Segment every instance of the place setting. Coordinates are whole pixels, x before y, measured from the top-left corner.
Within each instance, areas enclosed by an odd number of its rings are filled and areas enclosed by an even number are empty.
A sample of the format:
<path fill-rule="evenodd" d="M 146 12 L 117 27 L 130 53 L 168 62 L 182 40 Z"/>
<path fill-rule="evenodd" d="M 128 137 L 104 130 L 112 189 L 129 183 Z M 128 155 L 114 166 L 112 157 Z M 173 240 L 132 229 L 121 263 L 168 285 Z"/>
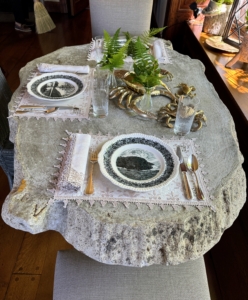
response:
<path fill-rule="evenodd" d="M 41 63 L 37 67 L 32 77 L 24 88 L 22 95 L 18 100 L 18 104 L 14 113 L 14 116 L 23 117 L 49 118 L 76 119 L 80 120 L 89 117 L 91 102 L 91 95 L 92 93 L 91 82 L 93 74 L 93 70 L 88 66 L 72 66 Z"/>
<path fill-rule="evenodd" d="M 92 205 L 97 201 L 102 205 L 109 203 L 116 205 L 121 202 L 127 209 L 131 203 L 138 205 L 144 204 L 151 208 L 156 204 L 163 209 L 165 205 L 169 205 L 176 209 L 180 206 L 186 207 L 194 206 L 200 209 L 205 206 L 214 209 L 207 187 L 199 159 L 199 155 L 195 144 L 192 140 L 175 138 L 169 140 L 139 133 L 126 134 L 114 137 L 101 135 L 93 135 L 68 132 L 68 138 L 64 138 L 60 145 L 63 146 L 62 156 L 57 158 L 60 163 L 53 166 L 58 170 L 51 181 L 56 184 L 49 191 L 53 193 L 53 197 L 49 203 L 60 201 L 67 202 L 73 200 L 78 202 L 87 201 Z"/>

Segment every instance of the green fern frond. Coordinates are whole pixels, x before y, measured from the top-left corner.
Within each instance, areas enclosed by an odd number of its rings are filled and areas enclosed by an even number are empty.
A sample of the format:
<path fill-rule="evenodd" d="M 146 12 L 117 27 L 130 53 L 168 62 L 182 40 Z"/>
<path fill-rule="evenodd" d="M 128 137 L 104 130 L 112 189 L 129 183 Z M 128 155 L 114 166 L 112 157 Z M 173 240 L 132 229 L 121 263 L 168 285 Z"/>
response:
<path fill-rule="evenodd" d="M 132 40 L 127 40 L 123 46 L 119 49 L 119 52 L 123 54 L 124 57 L 127 53 L 127 49 L 128 51 L 129 44 L 131 41 Z"/>
<path fill-rule="evenodd" d="M 129 32 L 123 32 L 123 34 L 124 34 L 127 41 L 129 41 L 129 44 L 127 50 L 127 56 L 133 56 L 134 51 L 134 47 L 135 41 L 131 36 Z"/>
<path fill-rule="evenodd" d="M 149 35 L 150 37 L 154 36 L 165 29 L 166 27 L 167 26 L 160 28 L 152 28 L 150 31 Z"/>
<path fill-rule="evenodd" d="M 126 39 L 126 40 L 130 40 L 132 38 L 129 32 L 121 32 L 125 35 Z"/>
<path fill-rule="evenodd" d="M 110 62 L 112 67 L 115 68 L 119 68 L 123 66 L 124 62 L 123 58 L 123 54 L 119 52 L 120 53 L 118 53 L 114 55 L 113 56 L 113 57 L 109 59 Z"/>
<path fill-rule="evenodd" d="M 146 47 L 142 42 L 138 36 L 136 43 L 135 44 L 135 62 L 133 66 L 134 70 L 134 76 L 133 74 L 134 82 L 136 82 L 141 83 L 144 87 L 149 88 L 160 84 L 160 82 L 161 78 L 159 65 L 157 60 L 147 51 Z"/>
<path fill-rule="evenodd" d="M 122 67 L 124 63 L 124 59 L 126 55 L 128 47 L 130 40 L 128 40 L 121 48 L 121 45 L 119 39 L 120 27 L 111 38 L 108 32 L 104 30 L 104 36 L 103 57 L 100 63 L 102 69 L 109 69 L 113 72 L 114 68 L 118 68 Z"/>
<path fill-rule="evenodd" d="M 149 49 L 149 45 L 151 37 L 152 37 L 166 28 L 167 27 L 162 27 L 164 28 L 154 28 L 144 32 L 140 37 L 137 38 L 135 37 L 131 37 L 130 33 L 128 32 L 123 32 L 123 33 L 128 41 L 129 39 L 130 41 L 127 51 L 127 55 L 133 57 L 135 56 L 135 45 L 137 41 L 138 38 L 140 38 L 141 41 L 145 47 L 147 52 Z"/>
<path fill-rule="evenodd" d="M 142 42 L 147 45 L 148 44 L 150 43 L 150 38 L 154 36 L 165 29 L 167 27 L 162 27 L 164 28 L 153 28 L 149 30 L 144 32 L 140 37 Z"/>
<path fill-rule="evenodd" d="M 142 42 L 139 36 L 134 44 L 134 48 L 133 57 L 134 60 L 138 60 L 142 58 L 143 59 L 148 59 L 146 58 L 150 57 L 149 52 L 148 54 L 147 48 Z"/>
<path fill-rule="evenodd" d="M 103 50 L 104 54 L 108 53 L 108 56 L 110 56 L 118 52 L 121 47 L 120 45 L 119 38 L 119 37 L 120 27 L 115 33 L 113 37 L 112 38 L 106 30 L 104 30 L 104 39 Z"/>

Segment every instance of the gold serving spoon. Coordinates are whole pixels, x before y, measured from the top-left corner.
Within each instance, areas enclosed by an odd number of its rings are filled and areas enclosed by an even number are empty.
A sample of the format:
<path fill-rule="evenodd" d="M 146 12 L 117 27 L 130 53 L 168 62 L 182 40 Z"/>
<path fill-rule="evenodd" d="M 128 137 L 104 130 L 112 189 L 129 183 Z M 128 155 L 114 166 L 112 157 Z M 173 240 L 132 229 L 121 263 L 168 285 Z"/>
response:
<path fill-rule="evenodd" d="M 56 111 L 57 109 L 58 111 L 58 107 L 53 107 L 49 108 L 43 112 L 46 114 L 52 113 Z"/>
<path fill-rule="evenodd" d="M 198 161 L 195 155 L 191 154 L 193 155 L 190 155 L 187 162 L 187 166 L 190 171 L 194 174 L 195 178 L 195 183 L 197 199 L 200 200 L 204 200 L 204 195 L 199 185 L 198 178 L 197 179 L 197 174 L 194 172 L 198 170 Z"/>
<path fill-rule="evenodd" d="M 42 112 L 46 114 L 52 113 L 56 111 L 57 109 L 58 111 L 58 107 L 49 107 L 51 108 L 47 108 L 43 110 L 41 109 L 43 108 L 39 109 L 30 109 L 20 110 L 16 110 L 15 113 L 22 114 L 35 111 L 40 112 Z"/>

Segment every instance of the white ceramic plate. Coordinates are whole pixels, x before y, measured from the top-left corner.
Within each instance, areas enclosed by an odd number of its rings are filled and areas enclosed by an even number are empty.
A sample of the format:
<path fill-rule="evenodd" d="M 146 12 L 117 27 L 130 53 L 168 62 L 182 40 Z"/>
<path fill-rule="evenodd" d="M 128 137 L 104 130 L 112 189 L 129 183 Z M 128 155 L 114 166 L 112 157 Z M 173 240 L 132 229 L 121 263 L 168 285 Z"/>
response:
<path fill-rule="evenodd" d="M 114 184 L 123 188 L 126 189 L 143 192 L 156 189 L 166 185 L 170 181 L 177 176 L 179 168 L 179 161 L 177 156 L 171 147 L 158 138 L 138 133 L 130 134 L 118 136 L 104 144 L 98 156 L 98 161 L 102 174 Z"/>
<path fill-rule="evenodd" d="M 83 92 L 83 88 L 84 86 L 82 80 L 78 75 L 70 73 L 64 72 L 55 72 L 51 73 L 46 73 L 33 78 L 27 85 L 28 93 L 36 98 L 49 101 L 63 100 L 67 100 L 72 98 L 78 95 Z"/>
<path fill-rule="evenodd" d="M 222 41 L 216 40 L 216 41 L 212 38 L 208 38 L 210 39 L 206 39 L 206 41 L 205 41 L 207 45 L 213 48 L 227 52 L 234 53 L 240 52 L 238 51 L 240 50 Z"/>

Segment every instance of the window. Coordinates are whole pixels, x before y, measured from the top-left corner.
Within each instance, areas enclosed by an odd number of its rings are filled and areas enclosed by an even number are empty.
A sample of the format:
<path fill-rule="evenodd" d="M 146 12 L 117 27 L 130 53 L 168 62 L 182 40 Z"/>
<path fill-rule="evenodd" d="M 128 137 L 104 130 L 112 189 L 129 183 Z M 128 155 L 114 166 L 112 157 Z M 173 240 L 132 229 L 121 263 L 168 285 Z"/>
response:
<path fill-rule="evenodd" d="M 226 26 L 223 35 L 223 40 L 228 43 L 234 45 L 232 46 L 237 46 L 241 44 L 245 33 L 247 31 L 246 26 L 247 26 L 246 22 L 246 13 L 248 9 L 248 0 L 234 0 L 234 2 L 228 18 Z"/>

